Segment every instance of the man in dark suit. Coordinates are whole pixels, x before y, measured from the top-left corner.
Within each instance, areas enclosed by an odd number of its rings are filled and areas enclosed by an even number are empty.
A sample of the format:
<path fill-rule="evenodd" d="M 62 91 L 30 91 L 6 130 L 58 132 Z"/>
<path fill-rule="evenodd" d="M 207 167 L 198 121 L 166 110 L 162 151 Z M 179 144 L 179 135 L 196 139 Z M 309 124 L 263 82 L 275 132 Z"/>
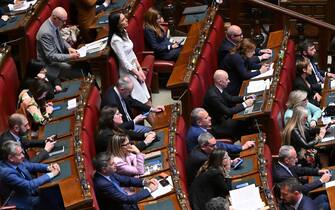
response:
<path fill-rule="evenodd" d="M 273 167 L 273 178 L 275 183 L 279 183 L 293 177 L 297 179 L 303 183 L 302 176 L 317 176 L 322 175 L 321 178 L 314 181 L 310 183 L 303 184 L 301 187 L 301 192 L 306 195 L 311 191 L 321 186 L 332 178 L 329 170 L 320 170 L 315 168 L 305 167 L 296 166 L 297 160 L 297 154 L 293 146 L 283 145 L 279 151 L 279 158 L 277 163 Z M 327 201 L 324 194 L 322 194 L 317 197 L 313 200 L 320 206 L 323 206 L 324 209 L 329 209 Z"/>
<path fill-rule="evenodd" d="M 53 149 L 56 142 L 53 137 L 48 137 L 45 141 L 43 140 L 29 140 L 25 137 L 30 129 L 29 123 L 27 119 L 24 115 L 16 113 L 15 113 L 10 116 L 8 120 L 9 130 L 6 131 L 1 135 L 0 140 L 0 149 L 4 142 L 5 142 L 9 140 L 15 141 L 21 143 L 23 151 L 24 154 L 26 159 L 31 161 L 32 162 L 41 162 L 49 157 L 49 152 Z M 30 160 L 28 154 L 26 150 L 33 147 L 40 147 L 44 148 L 44 149 L 40 151 L 37 155 Z"/>
<path fill-rule="evenodd" d="M 145 133 L 150 132 L 151 128 L 137 124 L 142 121 L 147 117 L 145 115 L 141 114 L 135 117 L 132 112 L 132 109 L 136 109 L 140 112 L 150 114 L 147 112 L 153 112 L 157 113 L 160 112 L 165 111 L 164 106 L 151 107 L 131 97 L 131 93 L 133 89 L 133 84 L 130 78 L 126 76 L 119 78 L 117 82 L 115 87 L 110 87 L 106 92 L 102 100 L 102 107 L 107 106 L 113 107 L 117 107 L 119 111 L 122 115 L 123 123 L 131 122 L 131 120 L 134 125 L 134 131 L 136 132 Z"/>
<path fill-rule="evenodd" d="M 211 128 L 211 118 L 206 110 L 202 108 L 196 108 L 192 110 L 191 115 L 191 126 L 188 130 L 186 138 L 187 148 L 188 152 L 191 152 L 193 148 L 197 146 L 198 144 L 198 139 L 199 135 L 205 132 L 209 132 Z M 229 153 L 238 153 L 251 147 L 255 145 L 256 144 L 252 141 L 248 141 L 243 145 L 227 144 L 222 142 L 221 143 L 219 139 L 217 139 L 217 145 L 216 143 L 217 148 L 221 148 L 225 150 Z"/>
<path fill-rule="evenodd" d="M 41 209 L 40 204 L 41 206 L 40 200 L 38 194 L 38 187 L 52 180 L 56 176 L 60 173 L 60 169 L 58 164 L 52 164 L 48 165 L 46 164 L 34 163 L 24 160 L 24 154 L 19 142 L 8 141 L 3 144 L 2 149 L 3 159 L 0 163 L 0 185 L 1 197 L 8 199 L 7 205 L 15 205 L 19 209 L 29 210 L 36 209 Z M 47 173 L 36 178 L 32 178 L 31 173 Z"/>
<path fill-rule="evenodd" d="M 235 25 L 230 25 L 232 26 L 229 26 L 226 32 L 226 36 L 224 40 L 222 42 L 218 52 L 218 58 L 219 68 L 223 68 L 223 61 L 227 54 L 229 54 L 231 49 L 237 46 L 243 39 L 243 34 L 242 30 L 239 26 Z M 272 51 L 269 49 L 256 49 L 256 51 L 255 56 L 250 61 L 250 62 L 255 63 L 257 63 L 263 60 L 269 59 L 271 57 Z"/>
<path fill-rule="evenodd" d="M 210 116 L 212 116 L 212 129 L 213 133 L 216 138 L 221 138 L 230 137 L 239 138 L 242 134 L 241 132 L 247 128 L 247 123 L 239 121 L 232 120 L 232 116 L 237 113 L 240 112 L 253 105 L 255 99 L 255 95 L 245 96 L 232 96 L 225 91 L 225 89 L 228 85 L 230 81 L 227 72 L 219 69 L 215 72 L 213 77 L 214 81 L 214 85 L 208 89 L 204 98 L 204 103 L 203 107 L 208 111 Z M 230 106 L 233 104 L 235 106 Z"/>
<path fill-rule="evenodd" d="M 55 78 L 60 77 L 64 79 L 71 79 L 81 77 L 83 73 L 79 69 L 75 69 L 76 67 L 69 64 L 68 61 L 79 59 L 80 56 L 78 52 L 73 48 L 65 40 L 60 37 L 60 31 L 66 23 L 67 19 L 67 13 L 64 8 L 58 7 L 53 10 L 51 15 L 41 26 L 36 36 L 37 50 L 37 60 L 42 61 L 48 71 L 48 76 Z"/>
<path fill-rule="evenodd" d="M 198 145 L 192 149 L 186 161 L 185 168 L 186 166 L 187 183 L 189 187 L 192 183 L 197 173 L 200 168 L 208 159 L 209 155 L 213 152 L 216 147 L 217 143 L 216 140 L 213 135 L 208 132 L 203 132 L 205 133 L 200 134 L 198 138 Z M 233 164 L 239 161 L 241 159 L 239 158 L 235 158 L 232 162 Z"/>
<path fill-rule="evenodd" d="M 155 179 L 142 179 L 125 176 L 116 174 L 116 166 L 114 161 L 114 157 L 107 153 L 103 152 L 98 154 L 93 161 L 96 171 L 93 179 L 95 192 L 97 197 L 98 203 L 101 210 L 134 210 L 138 209 L 137 202 L 145 198 L 150 196 L 150 193 L 156 190 L 158 186 L 158 181 Z M 127 194 L 122 187 L 145 187 L 134 194 L 130 195 Z"/>
<path fill-rule="evenodd" d="M 312 88 L 321 89 L 322 89 L 322 85 L 324 82 L 326 76 L 333 78 L 335 78 L 335 74 L 328 72 L 323 71 L 319 69 L 315 55 L 316 55 L 316 50 L 315 46 L 313 42 L 307 39 L 300 43 L 299 46 L 300 55 L 309 59 L 310 60 L 310 64 L 312 68 L 312 73 L 311 75 L 307 77 L 307 81 L 314 87 Z"/>
<path fill-rule="evenodd" d="M 307 196 L 303 195 L 301 191 L 301 185 L 296 178 L 290 178 L 279 184 L 280 188 L 281 198 L 282 202 L 280 205 L 280 210 L 314 210 L 318 209 L 315 203 L 312 199 Z"/>

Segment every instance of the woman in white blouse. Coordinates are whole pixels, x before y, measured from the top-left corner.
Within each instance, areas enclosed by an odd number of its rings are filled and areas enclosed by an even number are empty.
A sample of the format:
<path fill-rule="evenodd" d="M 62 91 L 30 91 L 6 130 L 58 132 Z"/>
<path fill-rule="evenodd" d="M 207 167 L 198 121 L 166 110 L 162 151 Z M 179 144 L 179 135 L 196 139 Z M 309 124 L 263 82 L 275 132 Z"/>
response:
<path fill-rule="evenodd" d="M 145 103 L 149 102 L 150 96 L 145 81 L 146 77 L 139 63 L 133 50 L 133 43 L 129 38 L 126 29 L 128 25 L 128 21 L 124 14 L 120 13 L 114 13 L 109 16 L 109 33 L 108 42 L 111 46 L 118 58 L 119 64 L 119 71 L 120 77 L 127 75 L 133 82 L 134 88 L 131 94 L 132 98 L 136 99 L 140 102 Z"/>

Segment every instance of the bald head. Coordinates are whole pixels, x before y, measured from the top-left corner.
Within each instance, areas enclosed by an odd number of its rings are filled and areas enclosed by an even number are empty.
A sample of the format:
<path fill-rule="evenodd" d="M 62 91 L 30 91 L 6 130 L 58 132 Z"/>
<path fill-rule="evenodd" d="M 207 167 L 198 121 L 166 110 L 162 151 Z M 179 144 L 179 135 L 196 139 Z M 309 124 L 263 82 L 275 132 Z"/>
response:
<path fill-rule="evenodd" d="M 26 135 L 29 130 L 30 130 L 30 126 L 28 121 L 26 117 L 24 115 L 16 113 L 15 113 L 11 115 L 8 120 L 8 124 L 11 131 L 19 136 L 21 136 Z"/>
<path fill-rule="evenodd" d="M 64 24 L 65 26 L 67 19 L 67 13 L 65 9 L 61 7 L 56 7 L 52 12 L 51 16 L 51 20 L 54 25 L 59 28 L 63 27 Z"/>
<path fill-rule="evenodd" d="M 232 25 L 228 28 L 227 33 L 227 37 L 232 41 L 235 43 L 239 43 L 243 38 L 243 35 L 242 30 L 239 26 L 235 25 Z"/>
<path fill-rule="evenodd" d="M 219 70 L 216 70 L 213 77 L 214 83 L 215 85 L 221 89 L 223 89 L 227 87 L 229 83 L 229 77 L 227 72 L 221 69 L 217 69 Z"/>

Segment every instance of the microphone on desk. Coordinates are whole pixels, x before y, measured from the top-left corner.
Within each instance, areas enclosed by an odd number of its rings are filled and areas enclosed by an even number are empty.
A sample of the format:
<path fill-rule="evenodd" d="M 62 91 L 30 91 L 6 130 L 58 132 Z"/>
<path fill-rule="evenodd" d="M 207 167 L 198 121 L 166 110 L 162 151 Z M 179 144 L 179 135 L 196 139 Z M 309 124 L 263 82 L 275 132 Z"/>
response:
<path fill-rule="evenodd" d="M 0 47 L 3 48 L 4 48 L 9 44 L 14 43 L 23 39 L 23 37 L 19 37 L 19 38 L 5 42 L 1 43 Z"/>

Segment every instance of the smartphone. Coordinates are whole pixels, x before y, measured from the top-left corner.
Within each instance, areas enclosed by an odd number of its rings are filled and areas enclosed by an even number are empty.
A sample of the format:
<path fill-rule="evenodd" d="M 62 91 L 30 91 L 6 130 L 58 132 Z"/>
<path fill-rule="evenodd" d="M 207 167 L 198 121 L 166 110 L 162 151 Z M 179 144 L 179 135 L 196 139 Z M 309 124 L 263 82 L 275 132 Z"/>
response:
<path fill-rule="evenodd" d="M 147 116 L 150 114 L 150 111 L 147 112 L 142 114 L 142 115 Z"/>
<path fill-rule="evenodd" d="M 57 111 L 61 109 L 61 106 L 53 106 L 53 111 Z"/>
<path fill-rule="evenodd" d="M 243 159 L 240 159 L 236 164 L 232 165 L 232 169 L 235 170 L 236 169 L 244 162 Z"/>
<path fill-rule="evenodd" d="M 47 141 L 53 142 L 54 141 L 57 139 L 57 134 L 53 134 L 55 135 L 52 135 L 48 137 L 47 136 Z"/>
<path fill-rule="evenodd" d="M 182 45 L 182 43 L 183 43 L 185 39 L 180 40 L 178 43 L 177 41 L 178 45 Z"/>
<path fill-rule="evenodd" d="M 170 184 L 168 180 L 166 179 L 162 179 L 158 182 L 164 187 Z"/>

